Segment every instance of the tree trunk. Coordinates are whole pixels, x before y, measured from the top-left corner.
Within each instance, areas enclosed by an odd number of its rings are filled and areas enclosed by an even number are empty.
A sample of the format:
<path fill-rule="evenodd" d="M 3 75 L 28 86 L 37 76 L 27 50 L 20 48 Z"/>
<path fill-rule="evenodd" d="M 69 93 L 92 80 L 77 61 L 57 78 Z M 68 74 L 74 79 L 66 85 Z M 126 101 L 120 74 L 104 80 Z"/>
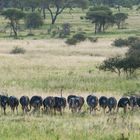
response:
<path fill-rule="evenodd" d="M 105 30 L 105 26 L 104 22 L 102 26 L 103 28 L 103 33 Z"/>
<path fill-rule="evenodd" d="M 121 26 L 121 23 L 119 22 L 117 23 L 116 24 L 118 28 L 119 30 Z"/>
<path fill-rule="evenodd" d="M 14 33 L 14 38 L 17 38 L 17 27 L 16 23 L 11 23 L 11 26 Z"/>
<path fill-rule="evenodd" d="M 35 10 L 35 8 L 33 7 L 31 7 L 31 11 L 34 12 Z"/>
<path fill-rule="evenodd" d="M 13 28 L 14 34 L 14 38 L 17 38 L 17 30 Z"/>
<path fill-rule="evenodd" d="M 45 7 L 44 9 L 43 7 L 43 18 L 46 19 Z"/>
<path fill-rule="evenodd" d="M 118 10 L 120 13 L 121 11 L 120 6 L 119 5 Z"/>
<path fill-rule="evenodd" d="M 95 22 L 95 35 L 97 32 L 97 24 Z"/>
<path fill-rule="evenodd" d="M 52 23 L 50 24 L 54 25 L 56 20 L 56 17 L 55 17 L 53 18 L 52 19 Z"/>
<path fill-rule="evenodd" d="M 30 27 L 29 35 L 30 34 L 31 36 L 32 32 L 32 28 Z"/>
<path fill-rule="evenodd" d="M 98 29 L 99 34 L 102 30 L 102 25 L 103 24 L 99 23 L 98 28 Z"/>
<path fill-rule="evenodd" d="M 121 72 L 120 69 L 116 69 L 118 70 L 118 76 L 120 77 Z"/>
<path fill-rule="evenodd" d="M 120 12 L 120 6 L 119 5 L 117 6 L 118 12 Z"/>
<path fill-rule="evenodd" d="M 53 26 L 55 23 L 58 15 L 61 14 L 66 7 L 64 6 L 65 7 L 60 7 L 56 6 L 56 12 L 55 10 L 54 15 L 52 9 L 49 7 L 47 7 L 47 9 L 50 13 L 52 22 L 51 23 Z"/>

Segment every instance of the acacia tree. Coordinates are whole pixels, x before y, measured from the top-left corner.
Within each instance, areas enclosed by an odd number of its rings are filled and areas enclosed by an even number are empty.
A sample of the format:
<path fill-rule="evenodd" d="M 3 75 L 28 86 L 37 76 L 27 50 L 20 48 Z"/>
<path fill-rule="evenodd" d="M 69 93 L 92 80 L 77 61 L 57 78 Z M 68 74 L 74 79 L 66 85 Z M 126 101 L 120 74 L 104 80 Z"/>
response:
<path fill-rule="evenodd" d="M 25 0 L 0 0 L 0 6 L 2 2 L 4 7 L 5 8 L 18 8 L 22 9 L 24 6 L 24 4 Z"/>
<path fill-rule="evenodd" d="M 128 17 L 128 14 L 124 13 L 117 13 L 115 14 L 114 15 L 114 22 L 117 26 L 118 28 L 119 29 L 123 28 L 125 21 Z"/>
<path fill-rule="evenodd" d="M 17 38 L 18 34 L 17 34 L 19 26 L 19 20 L 23 18 L 25 16 L 24 12 L 23 12 L 20 10 L 14 8 L 10 9 L 7 9 L 2 12 L 2 15 L 11 22 L 9 23 L 10 27 L 14 34 L 14 37 Z"/>
<path fill-rule="evenodd" d="M 31 12 L 33 13 L 29 13 L 26 17 L 25 20 L 26 26 L 29 30 L 30 28 L 30 34 L 32 34 L 32 29 L 34 29 L 38 28 L 43 25 L 43 21 L 42 18 L 39 13 Z"/>
<path fill-rule="evenodd" d="M 108 7 L 102 6 L 95 6 L 97 7 L 90 8 L 86 15 L 86 19 L 90 20 L 91 22 L 95 24 L 95 34 L 100 32 L 104 32 L 105 30 L 109 25 L 113 25 L 113 17 L 112 12 Z"/>
<path fill-rule="evenodd" d="M 23 0 L 23 4 L 25 8 L 30 9 L 31 9 L 32 12 L 34 12 L 37 7 L 38 9 L 40 0 Z"/>
<path fill-rule="evenodd" d="M 126 75 L 127 76 L 131 76 L 136 70 L 140 68 L 140 62 L 139 64 L 140 60 L 139 62 L 135 57 L 130 57 L 130 56 L 128 57 L 123 57 L 125 58 L 121 57 L 115 57 L 107 59 L 99 66 L 100 71 L 101 70 L 114 72 L 117 73 L 120 77 L 120 75 L 123 71 Z"/>
<path fill-rule="evenodd" d="M 42 9 L 43 9 L 43 14 L 45 19 L 45 10 L 46 8 L 49 12 L 51 17 L 51 23 L 54 24 L 55 24 L 57 18 L 64 10 L 64 9 L 68 8 L 72 9 L 70 8 L 76 7 L 80 7 L 85 8 L 88 2 L 87 0 L 40 0 L 40 4 Z"/>
<path fill-rule="evenodd" d="M 140 69 L 140 40 L 137 40 L 136 42 L 132 44 L 132 45 L 129 49 L 125 56 L 126 57 L 117 57 L 109 58 L 103 61 L 103 62 L 99 67 L 100 70 L 109 71 L 113 72 L 118 73 L 119 77 L 122 72 L 123 72 L 127 75 L 125 76 L 130 76 L 138 69 Z"/>
<path fill-rule="evenodd" d="M 122 58 L 117 56 L 117 57 L 110 58 L 103 61 L 103 63 L 99 66 L 99 70 L 109 71 L 117 73 L 120 77 L 122 66 L 122 61 L 123 59 Z"/>

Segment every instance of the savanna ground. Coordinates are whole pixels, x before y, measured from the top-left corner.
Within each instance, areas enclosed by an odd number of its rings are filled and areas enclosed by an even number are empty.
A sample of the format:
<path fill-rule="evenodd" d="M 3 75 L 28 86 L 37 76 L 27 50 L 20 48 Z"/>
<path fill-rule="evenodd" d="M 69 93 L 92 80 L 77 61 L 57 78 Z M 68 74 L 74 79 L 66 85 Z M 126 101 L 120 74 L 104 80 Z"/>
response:
<path fill-rule="evenodd" d="M 67 97 L 70 94 L 76 94 L 86 97 L 88 94 L 93 93 L 99 97 L 102 95 L 113 96 L 118 98 L 129 92 L 140 92 L 140 74 L 139 70 L 133 77 L 127 78 L 124 74 L 120 77 L 112 73 L 99 71 L 96 67 L 106 58 L 117 55 L 124 55 L 127 50 L 127 47 L 121 48 L 112 47 L 112 42 L 115 38 L 133 36 L 133 35 L 140 36 L 140 15 L 135 11 L 128 11 L 130 16 L 127 22 L 128 24 L 126 29 L 118 30 L 115 28 L 110 28 L 107 33 L 99 34 L 98 42 L 94 43 L 86 41 L 75 46 L 67 46 L 63 40 L 57 39 L 51 39 L 47 32 L 47 28 L 49 28 L 48 22 L 39 30 L 34 31 L 35 36 L 31 37 L 27 36 L 28 31 L 21 32 L 20 40 L 13 40 L 8 37 L 9 30 L 7 34 L 1 33 L 0 48 L 0 85 L 1 91 L 5 91 L 10 95 L 14 95 L 18 97 L 22 95 L 27 95 L 30 97 L 37 94 L 43 97 L 50 95 L 55 95 L 60 96 L 60 90 L 63 86 L 63 96 Z M 81 114 L 72 115 L 67 108 L 63 116 L 58 115 L 54 116 L 41 114 L 23 116 L 20 109 L 19 115 L 12 115 L 9 109 L 5 117 L 1 112 L 0 121 L 0 139 L 5 140 L 66 140 L 78 140 L 76 139 L 85 140 L 136 140 L 140 139 L 140 123 L 139 119 L 140 111 L 130 112 L 124 115 L 120 110 L 119 114 L 110 115 L 108 114 L 104 115 L 101 111 L 94 115 L 89 115 L 86 109 L 88 107 L 85 105 Z M 75 10 L 73 14 L 69 15 L 67 11 L 59 17 L 57 24 L 61 24 L 62 22 L 70 22 L 72 25 L 72 30 L 76 32 L 80 28 L 85 31 L 90 35 L 93 34 L 93 25 L 88 22 L 79 20 L 83 13 Z M 16 46 L 24 48 L 26 50 L 26 54 L 17 54 L 19 55 L 10 54 L 10 51 Z M 6 24 L 2 17 L 1 19 L 1 29 Z M 3 38 L 4 34 L 6 38 Z"/>

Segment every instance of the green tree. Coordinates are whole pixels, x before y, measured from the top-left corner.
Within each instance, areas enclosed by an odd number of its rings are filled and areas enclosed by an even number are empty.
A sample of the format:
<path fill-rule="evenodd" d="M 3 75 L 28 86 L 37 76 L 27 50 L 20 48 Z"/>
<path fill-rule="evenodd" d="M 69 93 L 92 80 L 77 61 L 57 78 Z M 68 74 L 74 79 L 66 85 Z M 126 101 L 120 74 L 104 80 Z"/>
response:
<path fill-rule="evenodd" d="M 41 15 L 39 13 L 34 12 L 27 14 L 27 15 L 25 19 L 26 26 L 29 30 L 30 28 L 30 34 L 32 34 L 32 29 L 38 28 L 43 25 L 43 21 Z"/>
<path fill-rule="evenodd" d="M 114 15 L 114 22 L 117 26 L 118 28 L 119 29 L 123 28 L 125 21 L 128 17 L 128 14 L 124 13 L 117 13 L 115 14 Z"/>
<path fill-rule="evenodd" d="M 126 57 L 115 57 L 104 60 L 102 64 L 99 67 L 100 70 L 109 71 L 113 72 L 118 73 L 119 77 L 122 71 L 123 72 L 128 76 L 130 76 L 138 69 L 140 69 L 140 40 L 137 40 L 136 42 L 132 44 L 132 45 L 129 49 L 125 56 Z"/>
<path fill-rule="evenodd" d="M 134 58 L 137 62 L 139 67 L 140 67 L 140 39 L 138 39 L 132 44 L 131 45 L 127 53 L 126 54 L 127 58 L 128 57 Z"/>
<path fill-rule="evenodd" d="M 17 38 L 18 34 L 17 34 L 19 26 L 19 20 L 23 18 L 25 16 L 24 12 L 23 12 L 20 10 L 14 8 L 10 9 L 7 9 L 2 12 L 2 15 L 11 22 L 9 23 L 10 27 L 14 34 L 14 37 Z"/>
<path fill-rule="evenodd" d="M 104 60 L 103 63 L 99 66 L 99 70 L 109 71 L 114 72 L 118 74 L 120 77 L 122 66 L 122 62 L 123 58 L 121 57 L 116 56 L 118 57 L 114 57 Z"/>
<path fill-rule="evenodd" d="M 104 32 L 105 30 L 108 26 L 112 25 L 113 21 L 113 17 L 112 12 L 110 9 L 110 8 L 103 6 L 95 6 L 97 7 L 90 8 L 86 15 L 86 19 L 90 20 L 91 22 L 95 24 L 95 34 L 100 32 Z"/>
<path fill-rule="evenodd" d="M 70 9 L 74 7 L 79 7 L 86 8 L 86 6 L 88 2 L 87 0 L 40 0 L 40 4 L 42 9 L 43 9 L 43 14 L 45 19 L 45 10 L 46 8 L 49 12 L 51 16 L 51 24 L 55 24 L 56 21 L 58 16 L 65 10 L 63 9 L 70 8 Z"/>
<path fill-rule="evenodd" d="M 28 8 L 26 9 L 30 8 L 33 13 L 37 7 L 38 9 L 40 1 L 41 0 L 22 0 L 24 1 L 23 5 L 24 3 L 24 7 Z"/>

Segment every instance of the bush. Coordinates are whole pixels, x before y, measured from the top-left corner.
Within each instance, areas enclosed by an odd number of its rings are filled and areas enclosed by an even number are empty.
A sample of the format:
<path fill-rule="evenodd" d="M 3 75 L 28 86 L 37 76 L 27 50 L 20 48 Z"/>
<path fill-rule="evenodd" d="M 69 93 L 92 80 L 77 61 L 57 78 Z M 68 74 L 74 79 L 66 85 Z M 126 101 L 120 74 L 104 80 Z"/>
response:
<path fill-rule="evenodd" d="M 74 37 L 77 41 L 78 42 L 85 41 L 86 39 L 85 33 L 84 32 L 80 32 L 78 33 L 74 35 L 73 34 L 73 39 Z"/>
<path fill-rule="evenodd" d="M 102 64 L 98 67 L 100 70 L 109 71 L 113 72 L 118 73 L 119 77 L 122 72 L 126 74 L 126 76 L 131 76 L 136 70 L 140 69 L 140 40 L 138 40 L 131 45 L 130 46 L 127 53 L 126 52 L 125 57 L 115 57 L 104 60 Z"/>
<path fill-rule="evenodd" d="M 128 44 L 131 45 L 140 39 L 138 38 L 140 37 L 130 36 L 132 37 L 128 37 Z"/>
<path fill-rule="evenodd" d="M 128 40 L 127 39 L 123 39 L 119 38 L 120 39 L 116 39 L 114 42 L 114 45 L 117 47 L 127 46 L 128 44 Z"/>
<path fill-rule="evenodd" d="M 70 45 L 75 45 L 80 42 L 83 41 L 85 41 L 87 37 L 86 37 L 84 32 L 80 32 L 76 34 L 71 37 L 72 38 L 67 39 L 66 43 Z"/>
<path fill-rule="evenodd" d="M 139 40 L 137 41 L 131 45 L 127 53 L 126 52 L 127 57 L 130 57 L 136 60 L 140 68 L 140 40 Z"/>
<path fill-rule="evenodd" d="M 32 33 L 28 33 L 27 36 L 34 36 L 34 34 Z"/>
<path fill-rule="evenodd" d="M 104 60 L 103 62 L 99 67 L 100 70 L 106 71 L 110 71 L 116 73 L 120 76 L 120 75 L 122 72 L 126 74 L 126 76 L 131 76 L 136 70 L 140 68 L 140 64 L 138 60 L 136 59 L 134 58 L 136 57 L 129 57 L 125 56 L 124 58 L 118 57 L 114 57 Z"/>
<path fill-rule="evenodd" d="M 87 39 L 92 42 L 97 42 L 98 40 L 98 38 L 96 37 L 88 37 Z"/>
<path fill-rule="evenodd" d="M 32 34 L 32 29 L 36 29 L 43 25 L 43 20 L 40 14 L 35 12 L 31 12 L 33 13 L 28 13 L 25 19 L 25 23 L 27 28 L 30 29 L 30 34 Z"/>
<path fill-rule="evenodd" d="M 10 53 L 13 54 L 24 54 L 26 52 L 24 48 L 16 47 L 14 47 L 11 51 Z"/>
<path fill-rule="evenodd" d="M 134 43 L 140 40 L 140 38 L 139 37 L 132 36 L 130 37 L 126 38 L 128 39 L 120 39 L 122 38 L 118 39 L 115 40 L 113 45 L 117 46 L 115 47 L 129 46 L 133 45 Z"/>
<path fill-rule="evenodd" d="M 66 40 L 66 44 L 71 45 L 76 45 L 77 44 L 77 40 L 74 38 L 70 38 Z"/>
<path fill-rule="evenodd" d="M 65 23 L 61 25 L 63 26 L 61 28 L 63 29 L 60 30 L 59 37 L 62 38 L 66 37 L 66 36 L 70 35 L 71 29 L 71 25 L 69 23 Z"/>
<path fill-rule="evenodd" d="M 56 37 L 58 33 L 58 31 L 54 29 L 53 31 L 52 29 L 52 33 L 51 37 Z"/>
<path fill-rule="evenodd" d="M 85 41 L 87 39 L 92 42 L 97 42 L 98 38 L 96 37 L 86 37 L 86 33 L 82 32 L 80 32 L 76 34 L 71 37 L 72 38 L 67 39 L 66 43 L 70 45 L 75 45 L 80 42 Z"/>
<path fill-rule="evenodd" d="M 80 15 L 80 19 L 82 20 L 86 17 L 81 16 Z"/>

